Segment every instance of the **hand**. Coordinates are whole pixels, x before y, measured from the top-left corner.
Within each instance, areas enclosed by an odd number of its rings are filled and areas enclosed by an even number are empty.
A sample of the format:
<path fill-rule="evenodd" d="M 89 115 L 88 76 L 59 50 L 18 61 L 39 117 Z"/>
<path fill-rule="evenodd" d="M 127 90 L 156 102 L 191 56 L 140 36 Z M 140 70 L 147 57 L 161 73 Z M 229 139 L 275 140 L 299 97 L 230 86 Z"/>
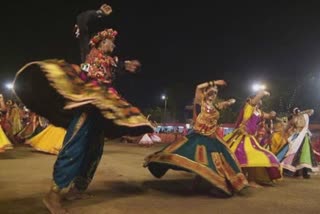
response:
<path fill-rule="evenodd" d="M 139 61 L 135 60 L 128 60 L 127 62 L 126 60 L 124 66 L 126 70 L 133 73 L 137 71 L 136 70 L 141 66 L 141 63 Z"/>
<path fill-rule="evenodd" d="M 108 4 L 103 4 L 100 8 L 101 11 L 106 15 L 110 15 L 112 13 L 112 9 L 111 6 L 107 5 Z"/>
<path fill-rule="evenodd" d="M 229 105 L 231 105 L 235 103 L 237 101 L 234 99 L 229 99 L 228 101 Z"/>
<path fill-rule="evenodd" d="M 314 110 L 313 109 L 309 109 L 304 111 L 301 113 L 305 113 L 309 115 L 310 116 L 312 116 L 314 114 Z"/>
<path fill-rule="evenodd" d="M 74 33 L 76 38 L 79 38 L 80 34 L 80 30 L 78 25 L 75 25 L 74 28 Z"/>
<path fill-rule="evenodd" d="M 263 91 L 264 96 L 270 96 L 270 92 L 266 91 Z"/>
<path fill-rule="evenodd" d="M 270 93 L 268 91 L 262 90 L 260 91 L 259 91 L 257 95 L 261 97 L 268 96 L 270 96 Z"/>
<path fill-rule="evenodd" d="M 272 111 L 269 113 L 271 118 L 272 118 L 276 117 L 276 112 L 274 111 Z"/>
<path fill-rule="evenodd" d="M 224 86 L 228 85 L 227 84 L 224 80 L 216 80 L 214 81 L 213 81 L 215 85 Z"/>

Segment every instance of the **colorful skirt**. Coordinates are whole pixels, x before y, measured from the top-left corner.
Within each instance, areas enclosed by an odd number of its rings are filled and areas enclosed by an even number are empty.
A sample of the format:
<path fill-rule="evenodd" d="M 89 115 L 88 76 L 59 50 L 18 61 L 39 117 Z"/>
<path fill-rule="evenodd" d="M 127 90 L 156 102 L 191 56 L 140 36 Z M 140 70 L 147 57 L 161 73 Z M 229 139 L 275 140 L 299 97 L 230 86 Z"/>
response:
<path fill-rule="evenodd" d="M 141 113 L 138 108 L 134 107 L 121 97 L 112 88 L 108 88 L 88 82 L 83 81 L 79 76 L 80 70 L 78 66 L 69 64 L 61 60 L 48 60 L 42 61 L 32 62 L 24 66 L 17 74 L 14 83 L 14 91 L 24 104 L 32 111 L 48 119 L 53 125 L 67 129 L 70 123 L 78 111 L 85 112 L 92 108 L 98 110 L 104 119 L 103 125 L 105 132 L 105 136 L 109 138 L 117 138 L 125 135 L 138 136 L 147 133 L 153 132 L 153 128 L 147 119 Z"/>
<path fill-rule="evenodd" d="M 56 127 L 52 125 L 50 125 L 41 132 L 30 139 L 26 142 L 28 144 L 38 151 L 39 151 L 51 154 L 58 154 L 62 147 L 62 146 L 66 132 L 66 130 L 62 128 Z"/>
<path fill-rule="evenodd" d="M 13 147 L 10 141 L 3 130 L 1 126 L 0 127 L 0 153 L 2 150 L 2 152 L 8 149 L 12 149 Z"/>
<path fill-rule="evenodd" d="M 313 150 L 310 139 L 310 137 L 308 134 L 304 137 L 303 142 L 296 153 L 294 154 L 287 155 L 281 163 L 284 169 L 285 169 L 291 172 L 296 172 L 296 171 L 301 169 L 306 168 L 313 172 L 317 172 L 319 171 L 319 167 L 314 153 Z"/>
<path fill-rule="evenodd" d="M 265 149 L 270 151 L 271 150 L 270 145 L 270 134 L 267 134 L 264 136 L 259 140 L 258 141 L 260 142 L 260 146 L 264 148 L 265 148 Z"/>
<path fill-rule="evenodd" d="M 287 139 L 286 135 L 280 132 L 274 132 L 271 136 L 271 146 L 270 144 L 271 152 L 274 154 L 278 154 L 283 147 L 287 144 Z"/>
<path fill-rule="evenodd" d="M 191 133 L 179 141 L 171 144 L 162 150 L 147 157 L 144 166 L 148 168 L 155 177 L 160 178 L 170 169 L 177 170 L 182 170 L 195 173 L 228 195 L 232 195 L 233 191 L 239 191 L 247 186 L 247 181 L 244 175 L 243 175 L 236 159 L 228 147 L 217 139 L 208 137 L 197 133 Z"/>
<path fill-rule="evenodd" d="M 281 132 L 274 132 L 271 136 L 271 140 L 270 149 L 273 154 L 276 155 L 277 158 L 280 163 L 285 157 L 286 153 L 287 153 L 289 148 L 287 138 L 287 136 Z"/>
<path fill-rule="evenodd" d="M 18 140 L 23 142 L 24 141 L 31 138 L 36 135 L 38 134 L 46 128 L 47 127 L 42 127 L 41 125 L 37 124 L 28 123 L 16 136 L 16 137 Z"/>
<path fill-rule="evenodd" d="M 320 163 L 320 142 L 319 137 L 315 143 L 313 143 L 313 150 L 315 154 L 317 162 Z"/>
<path fill-rule="evenodd" d="M 224 139 L 230 147 L 232 152 L 234 153 L 237 158 L 242 168 L 252 167 L 256 168 L 256 181 L 261 182 L 268 182 L 273 180 L 280 179 L 282 176 L 280 164 L 276 156 L 266 149 L 260 146 L 260 145 L 257 141 L 254 136 L 243 133 L 238 129 L 226 136 Z"/>

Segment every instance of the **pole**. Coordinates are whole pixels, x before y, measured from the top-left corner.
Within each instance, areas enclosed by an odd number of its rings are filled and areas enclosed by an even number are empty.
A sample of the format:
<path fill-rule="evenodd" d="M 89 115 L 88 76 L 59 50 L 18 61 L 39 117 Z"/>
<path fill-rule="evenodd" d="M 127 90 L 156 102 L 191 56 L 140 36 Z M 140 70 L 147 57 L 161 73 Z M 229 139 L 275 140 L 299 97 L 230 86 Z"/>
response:
<path fill-rule="evenodd" d="M 167 110 L 167 97 L 165 98 L 165 102 L 164 115 L 164 121 L 166 124 L 167 120 L 166 121 L 167 116 L 166 118 L 167 112 L 166 114 Z"/>

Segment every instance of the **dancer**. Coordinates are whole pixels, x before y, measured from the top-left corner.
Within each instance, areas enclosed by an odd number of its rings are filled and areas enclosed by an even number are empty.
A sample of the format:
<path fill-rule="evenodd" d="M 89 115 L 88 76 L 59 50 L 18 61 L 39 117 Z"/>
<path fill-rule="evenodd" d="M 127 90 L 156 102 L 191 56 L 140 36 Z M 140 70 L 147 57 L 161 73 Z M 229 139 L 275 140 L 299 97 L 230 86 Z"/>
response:
<path fill-rule="evenodd" d="M 3 128 L 6 134 L 12 143 L 17 143 L 16 135 L 22 130 L 22 120 L 21 113 L 20 109 L 16 103 L 11 100 L 8 100 L 5 104 L 5 117 L 3 120 L 2 125 L 3 123 Z"/>
<path fill-rule="evenodd" d="M 68 195 L 69 199 L 82 197 L 82 193 L 86 190 L 93 177 L 103 152 L 104 136 L 108 138 L 114 138 L 126 135 L 141 135 L 145 133 L 153 132 L 153 128 L 145 117 L 134 107 L 122 98 L 112 86 L 113 75 L 120 67 L 134 73 L 140 65 L 137 61 L 126 61 L 120 65 L 115 58 L 110 56 L 114 48 L 114 42 L 117 32 L 111 29 L 106 29 L 97 33 L 90 41 L 90 51 L 81 70 L 78 66 L 69 64 L 61 60 L 51 60 L 32 62 L 24 66 L 17 74 L 14 83 L 15 92 L 29 109 L 46 118 L 54 125 L 66 128 L 67 132 L 63 143 L 63 147 L 54 166 L 53 179 L 53 184 L 43 201 L 51 213 L 68 213 L 61 205 L 61 190 L 71 185 Z M 42 100 L 41 104 L 38 99 Z"/>
<path fill-rule="evenodd" d="M 217 86 L 227 85 L 222 79 L 201 84 L 197 86 L 194 104 L 201 103 L 201 109 L 200 113 L 197 117 L 193 128 L 194 132 L 188 135 L 182 139 L 147 157 L 144 166 L 148 168 L 153 175 L 158 178 L 162 177 L 169 169 L 178 170 L 184 170 L 190 172 L 196 173 L 197 179 L 201 178 L 212 184 L 217 193 L 230 196 L 235 192 L 239 192 L 248 185 L 245 177 L 242 173 L 237 161 L 233 154 L 223 140 L 216 135 L 216 131 L 218 127 L 219 111 L 233 104 L 236 100 L 232 99 L 214 104 L 217 96 L 218 90 Z"/>
<path fill-rule="evenodd" d="M 39 116 L 33 112 L 29 112 L 28 115 L 27 121 L 23 129 L 16 135 L 16 140 L 17 138 L 19 142 L 24 142 L 29 139 L 36 135 L 42 131 L 47 127 L 47 123 L 45 119 L 44 118 Z"/>
<path fill-rule="evenodd" d="M 299 108 L 294 108 L 292 118 L 289 122 L 289 130 L 291 130 L 291 134 L 288 140 L 289 142 L 289 149 L 284 159 L 281 163 L 284 169 L 288 172 L 290 172 L 285 174 L 292 175 L 298 175 L 302 173 L 303 178 L 307 179 L 310 178 L 309 172 L 318 172 L 319 168 L 313 149 L 311 145 L 311 139 L 310 141 L 311 134 L 309 130 L 309 118 L 314 112 L 312 109 L 303 111 L 300 111 Z"/>
<path fill-rule="evenodd" d="M 13 147 L 10 141 L 3 130 L 1 126 L 0 127 L 0 152 L 4 152 L 6 150 L 12 149 Z"/>
<path fill-rule="evenodd" d="M 258 128 L 256 136 L 256 138 L 260 145 L 264 148 L 268 150 L 270 150 L 270 137 L 272 130 L 272 120 L 270 120 L 270 127 L 268 127 L 268 124 L 267 124 L 265 119 L 258 124 Z"/>
<path fill-rule="evenodd" d="M 7 112 L 6 106 L 4 102 L 4 99 L 2 94 L 0 94 L 0 111 L 2 115 L 1 119 L 0 132 L 0 152 L 4 152 L 5 150 L 12 149 L 13 147 L 10 141 L 3 130 L 3 126 L 4 122 L 3 120 L 5 120 L 6 116 L 6 110 Z"/>
<path fill-rule="evenodd" d="M 62 147 L 62 144 L 67 130 L 47 123 L 49 122 L 44 118 L 39 116 L 33 112 L 30 112 L 27 124 L 17 136 L 17 138 L 19 141 L 29 145 L 38 151 L 51 154 L 58 154 Z"/>
<path fill-rule="evenodd" d="M 316 162 L 317 161 L 319 165 L 320 161 L 320 141 L 319 136 L 314 144 L 313 142 L 313 149 L 315 150 L 313 150 L 315 154 L 316 158 Z"/>
<path fill-rule="evenodd" d="M 16 135 L 21 131 L 23 127 L 22 124 L 22 114 L 21 110 L 17 104 L 17 103 L 14 102 L 10 100 L 8 102 L 8 109 L 7 113 L 8 121 L 10 124 L 10 136 L 15 139 Z"/>
<path fill-rule="evenodd" d="M 275 122 L 272 135 L 271 134 L 270 145 L 270 149 L 273 154 L 275 154 L 279 161 L 281 162 L 285 156 L 285 155 L 287 152 L 289 147 L 288 144 L 288 133 L 287 129 L 288 123 L 288 118 L 286 117 L 279 118 L 277 117 L 275 121 Z"/>
<path fill-rule="evenodd" d="M 236 156 L 243 170 L 247 175 L 250 186 L 255 187 L 262 187 L 257 183 L 264 184 L 270 184 L 273 180 L 281 178 L 280 164 L 275 156 L 269 151 L 261 147 L 255 137 L 259 122 L 263 119 L 271 119 L 276 116 L 276 112 L 265 113 L 260 110 L 261 102 L 261 98 L 271 95 L 266 91 L 260 91 L 257 95 L 249 98 L 239 115 L 235 130 L 224 138 Z"/>
<path fill-rule="evenodd" d="M 90 52 L 90 48 L 89 44 L 91 39 L 93 35 L 91 34 L 95 34 L 93 30 L 89 28 L 90 23 L 95 23 L 100 19 L 104 18 L 112 13 L 112 7 L 106 4 L 103 4 L 100 8 L 99 10 L 88 10 L 81 13 L 77 16 L 77 18 L 75 28 L 75 35 L 79 40 L 80 47 L 81 61 L 85 63 L 88 53 Z"/>
<path fill-rule="evenodd" d="M 32 146 L 35 150 L 46 153 L 58 155 L 57 154 L 61 151 L 66 132 L 66 130 L 60 127 L 54 127 L 56 126 L 50 124 L 43 130 L 42 131 L 26 141 L 26 144 Z"/>

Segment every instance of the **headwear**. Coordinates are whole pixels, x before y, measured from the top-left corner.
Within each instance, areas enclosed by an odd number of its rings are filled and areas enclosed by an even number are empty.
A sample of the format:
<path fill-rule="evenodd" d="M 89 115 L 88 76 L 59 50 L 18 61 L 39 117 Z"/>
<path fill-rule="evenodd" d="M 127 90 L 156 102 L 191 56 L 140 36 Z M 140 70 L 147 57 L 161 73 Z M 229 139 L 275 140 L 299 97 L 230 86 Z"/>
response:
<path fill-rule="evenodd" d="M 90 41 L 89 45 L 92 47 L 96 46 L 102 41 L 106 39 L 108 39 L 112 41 L 114 41 L 116 36 L 117 36 L 118 32 L 114 30 L 111 27 L 110 29 L 106 29 L 102 31 L 101 31 L 94 36 L 92 38 Z"/>
<path fill-rule="evenodd" d="M 8 100 L 6 103 L 6 105 L 13 105 L 13 101 L 12 100 Z"/>
<path fill-rule="evenodd" d="M 292 112 L 293 114 L 297 114 L 300 113 L 300 109 L 297 107 L 295 107 Z"/>

